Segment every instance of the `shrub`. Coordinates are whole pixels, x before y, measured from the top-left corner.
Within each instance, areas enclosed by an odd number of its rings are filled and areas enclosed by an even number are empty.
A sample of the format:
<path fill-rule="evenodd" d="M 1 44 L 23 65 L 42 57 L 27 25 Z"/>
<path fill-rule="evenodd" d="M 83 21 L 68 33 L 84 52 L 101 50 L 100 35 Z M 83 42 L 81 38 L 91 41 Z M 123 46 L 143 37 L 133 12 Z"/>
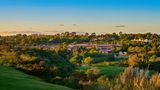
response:
<path fill-rule="evenodd" d="M 123 90 L 121 89 L 126 90 L 159 90 L 160 88 L 160 74 L 158 73 L 155 74 L 151 76 L 149 75 L 149 71 L 147 70 L 141 70 L 143 69 L 128 67 L 130 68 L 125 69 L 125 71 L 121 74 L 114 80 L 108 80 L 105 76 L 99 77 L 97 81 L 98 81 L 98 86 L 101 86 L 102 89 L 101 90 L 105 89 L 106 88 L 110 90 Z"/>

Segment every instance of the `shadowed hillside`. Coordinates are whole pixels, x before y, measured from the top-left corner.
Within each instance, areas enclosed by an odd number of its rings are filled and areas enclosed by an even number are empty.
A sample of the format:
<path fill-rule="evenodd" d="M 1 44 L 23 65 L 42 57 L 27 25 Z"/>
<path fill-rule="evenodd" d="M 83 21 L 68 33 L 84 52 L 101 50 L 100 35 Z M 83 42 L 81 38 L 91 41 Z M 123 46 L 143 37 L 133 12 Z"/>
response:
<path fill-rule="evenodd" d="M 66 87 L 52 84 L 47 83 L 43 81 L 38 78 L 28 75 L 25 74 L 21 72 L 11 68 L 7 67 L 0 66 L 0 90 L 73 90 Z"/>

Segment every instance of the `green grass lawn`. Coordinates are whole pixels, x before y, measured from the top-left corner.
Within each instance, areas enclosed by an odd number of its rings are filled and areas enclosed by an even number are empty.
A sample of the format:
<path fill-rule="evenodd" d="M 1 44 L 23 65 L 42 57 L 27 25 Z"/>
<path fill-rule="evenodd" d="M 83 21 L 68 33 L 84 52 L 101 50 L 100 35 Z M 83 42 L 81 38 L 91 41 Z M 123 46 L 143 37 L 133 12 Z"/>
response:
<path fill-rule="evenodd" d="M 0 90 L 73 90 L 71 89 L 63 86 L 47 83 L 45 82 L 40 79 L 33 76 L 29 75 L 26 74 L 21 72 L 9 67 L 6 67 L 0 66 Z"/>
<path fill-rule="evenodd" d="M 113 78 L 117 76 L 122 72 L 123 72 L 124 68 L 125 67 L 113 66 L 101 65 L 103 66 L 97 66 L 100 70 L 100 72 L 104 75 L 105 75 L 110 78 Z"/>
<path fill-rule="evenodd" d="M 122 67 L 116 66 L 102 65 L 98 65 L 90 66 L 85 65 L 87 66 L 82 66 L 78 68 L 77 67 L 77 71 L 85 71 L 89 69 L 95 68 L 99 69 L 101 74 L 105 75 L 110 78 L 113 78 L 117 76 L 122 72 L 124 72 L 122 71 L 126 68 Z"/>

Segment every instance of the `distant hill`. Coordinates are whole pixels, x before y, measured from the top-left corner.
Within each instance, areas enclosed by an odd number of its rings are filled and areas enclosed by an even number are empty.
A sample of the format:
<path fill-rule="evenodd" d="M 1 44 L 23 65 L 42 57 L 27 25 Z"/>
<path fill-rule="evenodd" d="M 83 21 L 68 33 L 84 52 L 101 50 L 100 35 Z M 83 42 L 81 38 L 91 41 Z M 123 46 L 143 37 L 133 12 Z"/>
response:
<path fill-rule="evenodd" d="M 0 66 L 0 90 L 73 90 L 71 89 L 63 86 L 47 83 L 45 82 L 40 79 L 33 76 L 28 75 L 22 72 L 21 72 L 9 67 Z"/>

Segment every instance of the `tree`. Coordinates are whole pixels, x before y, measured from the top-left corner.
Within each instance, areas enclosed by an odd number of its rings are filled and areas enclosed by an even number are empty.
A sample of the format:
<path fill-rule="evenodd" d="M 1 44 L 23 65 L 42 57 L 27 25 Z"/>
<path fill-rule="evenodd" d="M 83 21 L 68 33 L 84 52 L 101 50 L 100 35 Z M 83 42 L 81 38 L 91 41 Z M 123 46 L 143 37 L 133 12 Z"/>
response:
<path fill-rule="evenodd" d="M 78 63 L 76 55 L 74 58 L 73 56 L 70 60 L 71 63 L 73 64 L 77 64 Z"/>
<path fill-rule="evenodd" d="M 20 54 L 20 59 L 23 61 L 32 61 L 36 59 L 38 58 L 36 57 L 32 56 L 34 57 L 27 55 L 29 54 L 22 54 L 21 56 Z"/>
<path fill-rule="evenodd" d="M 156 55 L 152 55 L 149 60 L 150 61 L 156 61 L 157 57 Z"/>
<path fill-rule="evenodd" d="M 131 66 L 137 66 L 139 61 L 139 59 L 137 55 L 132 55 L 130 56 L 129 56 L 128 60 L 128 64 Z"/>
<path fill-rule="evenodd" d="M 83 63 L 88 65 L 92 63 L 93 59 L 90 57 L 88 57 L 84 59 L 83 62 Z"/>

